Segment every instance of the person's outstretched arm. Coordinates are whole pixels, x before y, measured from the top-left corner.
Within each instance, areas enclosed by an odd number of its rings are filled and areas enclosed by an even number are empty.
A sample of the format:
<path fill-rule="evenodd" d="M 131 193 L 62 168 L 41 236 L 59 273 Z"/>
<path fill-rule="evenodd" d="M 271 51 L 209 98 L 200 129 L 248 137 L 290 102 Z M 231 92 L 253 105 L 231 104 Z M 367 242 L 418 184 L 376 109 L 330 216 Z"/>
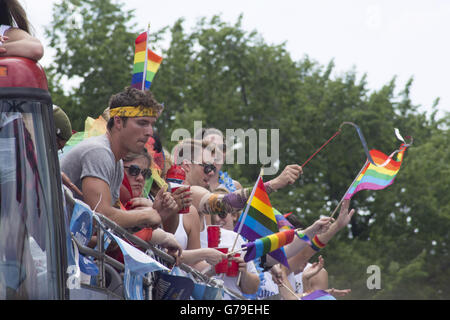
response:
<path fill-rule="evenodd" d="M 253 187 L 240 189 L 228 194 L 216 194 L 211 192 L 204 188 L 192 185 L 191 190 L 193 193 L 193 204 L 198 210 L 199 214 L 225 214 L 231 212 L 242 210 L 245 206 L 247 201 L 251 194 Z M 302 168 L 298 165 L 288 165 L 279 176 L 263 184 L 268 194 L 283 188 L 294 183 L 299 178 L 302 173 Z"/>
<path fill-rule="evenodd" d="M 326 232 L 317 235 L 317 239 L 322 245 L 326 245 L 335 235 L 338 232 L 348 225 L 355 211 L 352 209 L 349 213 L 349 208 L 350 200 L 344 200 L 341 207 L 339 215 L 336 221 L 334 221 Z M 288 261 L 290 266 L 303 265 L 307 263 L 313 255 L 317 253 L 317 246 L 314 250 L 312 246 L 306 245 L 301 251 L 295 255 L 290 257 Z"/>
<path fill-rule="evenodd" d="M 10 28 L 5 32 L 5 36 L 0 47 L 0 56 L 18 56 L 28 58 L 37 61 L 43 57 L 44 51 L 43 47 L 40 41 L 23 30 L 16 28 Z"/>

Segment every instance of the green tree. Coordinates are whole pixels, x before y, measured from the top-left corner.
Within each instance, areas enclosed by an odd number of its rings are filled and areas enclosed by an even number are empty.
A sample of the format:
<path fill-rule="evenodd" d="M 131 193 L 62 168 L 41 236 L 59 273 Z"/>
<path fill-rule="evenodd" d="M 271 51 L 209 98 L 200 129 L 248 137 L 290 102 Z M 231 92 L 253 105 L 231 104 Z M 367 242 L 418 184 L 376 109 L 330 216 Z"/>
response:
<path fill-rule="evenodd" d="M 152 45 L 158 48 L 161 39 L 168 34 L 171 45 L 162 51 L 163 61 L 150 89 L 166 107 L 156 126 L 166 148 L 170 150 L 176 142 L 170 138 L 174 129 L 184 128 L 192 132 L 195 120 L 203 121 L 203 126 L 221 129 L 279 129 L 280 168 L 293 163 L 301 164 L 338 130 L 342 122 L 349 121 L 360 126 L 370 148 L 389 154 L 400 145 L 394 134 L 394 128 L 399 128 L 402 135 L 414 137 L 414 144 L 407 151 L 394 184 L 381 191 L 362 190 L 352 198 L 351 206 L 357 210 L 349 226 L 338 234 L 322 252 L 330 278 L 330 287 L 353 289 L 349 299 L 367 299 L 450 298 L 449 255 L 450 200 L 448 192 L 450 185 L 450 155 L 448 151 L 450 115 L 436 120 L 439 101 L 435 101 L 433 114 L 420 113 L 409 97 L 412 79 L 397 93 L 396 77 L 376 91 L 368 88 L 365 75 L 358 79 L 356 69 L 334 76 L 334 61 L 324 66 L 307 56 L 298 61 L 293 61 L 283 44 L 267 44 L 257 32 L 242 30 L 242 16 L 234 24 L 223 22 L 219 16 L 201 19 L 192 30 L 185 30 L 183 18 L 178 20 L 170 27 L 152 33 Z M 52 46 L 57 49 L 57 58 L 49 73 L 54 102 L 69 108 L 69 113 L 80 130 L 86 116 L 98 116 L 106 106 L 109 96 L 130 83 L 136 33 L 131 32 L 132 11 L 122 12 L 121 5 L 114 5 L 109 1 L 70 0 L 83 20 L 82 28 L 76 34 L 67 24 L 69 16 L 64 3 L 55 6 L 54 24 L 48 30 Z M 344 126 L 341 132 L 305 166 L 302 178 L 293 185 L 270 196 L 272 204 L 282 212 L 294 211 L 304 225 L 309 225 L 321 215 L 330 215 L 366 160 L 361 143 L 353 126 Z M 253 185 L 261 164 L 229 164 L 224 168 L 244 185 Z M 381 268 L 382 290 L 369 290 L 366 285 L 367 269 L 372 264 Z M 80 87 L 65 93 L 61 88 L 61 82 L 76 76 L 80 79 Z"/>
<path fill-rule="evenodd" d="M 50 45 L 56 52 L 54 62 L 47 71 L 51 79 L 50 88 L 54 102 L 64 107 L 72 121 L 75 130 L 84 130 L 84 121 L 87 116 L 98 117 L 107 106 L 110 96 L 120 91 L 130 83 L 134 56 L 134 40 L 138 33 L 132 30 L 136 28 L 132 22 L 134 10 L 124 11 L 121 4 L 115 4 L 109 0 L 92 1 L 88 0 L 68 0 L 55 4 L 53 8 L 53 19 L 51 23 L 46 29 L 46 35 L 50 40 Z M 78 83 L 68 92 L 62 90 L 65 83 Z"/>

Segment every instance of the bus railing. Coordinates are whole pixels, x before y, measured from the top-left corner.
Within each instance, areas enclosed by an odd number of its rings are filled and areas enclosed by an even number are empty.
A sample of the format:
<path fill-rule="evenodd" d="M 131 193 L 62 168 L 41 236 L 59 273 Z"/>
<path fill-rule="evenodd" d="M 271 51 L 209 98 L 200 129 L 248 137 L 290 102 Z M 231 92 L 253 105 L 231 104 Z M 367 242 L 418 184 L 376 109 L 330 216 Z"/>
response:
<path fill-rule="evenodd" d="M 147 253 L 151 252 L 158 261 L 168 268 L 173 267 L 176 261 L 174 257 L 157 247 L 137 237 L 105 216 L 100 213 L 92 212 L 96 219 L 95 228 L 97 232 L 97 244 L 96 248 L 87 247 L 81 244 L 73 237 L 74 241 L 78 248 L 79 252 L 86 256 L 94 257 L 97 265 L 99 269 L 99 273 L 97 277 L 97 286 L 101 289 L 106 289 L 105 263 L 110 265 L 120 272 L 125 270 L 124 264 L 106 254 L 104 247 L 104 230 L 108 230 L 124 240 L 127 240 Z M 240 300 L 248 300 L 239 293 L 232 290 L 223 285 L 223 281 L 206 275 L 186 264 L 180 263 L 178 267 L 200 283 L 214 287 L 221 288 L 234 298 Z M 153 272 L 148 277 L 144 278 L 143 283 L 147 288 L 150 298 L 152 295 L 152 290 L 155 284 L 151 279 L 156 279 Z M 70 192 L 65 187 L 65 196 L 69 211 L 75 202 Z"/>

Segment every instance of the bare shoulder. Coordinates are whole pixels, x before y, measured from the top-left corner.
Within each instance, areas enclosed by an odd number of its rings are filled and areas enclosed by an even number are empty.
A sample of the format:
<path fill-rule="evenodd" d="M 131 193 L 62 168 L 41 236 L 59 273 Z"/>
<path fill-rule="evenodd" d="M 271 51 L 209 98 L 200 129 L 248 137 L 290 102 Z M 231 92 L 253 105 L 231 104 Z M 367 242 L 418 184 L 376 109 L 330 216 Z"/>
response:
<path fill-rule="evenodd" d="M 190 189 L 194 197 L 201 197 L 205 195 L 206 194 L 210 193 L 210 191 L 203 187 L 199 186 L 191 186 Z"/>
<path fill-rule="evenodd" d="M 191 205 L 189 209 L 189 213 L 188 213 L 184 215 L 184 219 L 186 219 L 189 223 L 192 222 L 196 222 L 197 224 L 199 217 L 198 212 L 196 208 L 195 207 Z"/>
<path fill-rule="evenodd" d="M 209 192 L 206 188 L 199 186 L 190 186 L 191 191 L 194 192 Z"/>

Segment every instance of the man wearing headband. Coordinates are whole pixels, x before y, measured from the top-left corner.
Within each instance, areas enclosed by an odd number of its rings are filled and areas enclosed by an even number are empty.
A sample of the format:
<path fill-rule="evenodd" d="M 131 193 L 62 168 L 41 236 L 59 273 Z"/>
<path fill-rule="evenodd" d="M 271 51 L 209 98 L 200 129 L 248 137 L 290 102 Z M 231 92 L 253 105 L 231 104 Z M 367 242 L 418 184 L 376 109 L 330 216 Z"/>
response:
<path fill-rule="evenodd" d="M 161 105 L 156 101 L 150 91 L 143 91 L 129 87 L 123 91 L 112 96 L 109 102 L 109 119 L 107 123 L 107 132 L 103 135 L 89 138 L 81 142 L 61 158 L 61 169 L 83 193 L 83 197 L 75 195 L 86 203 L 93 209 L 103 214 L 124 228 L 143 227 L 158 228 L 161 222 L 161 218 L 156 210 L 150 207 L 138 208 L 126 211 L 119 209 L 117 205 L 119 199 L 120 187 L 124 176 L 123 159 L 129 152 L 142 153 L 145 144 L 153 132 L 153 126 L 162 109 Z M 181 249 L 177 241 L 167 241 L 167 239 L 153 239 L 158 244 L 162 244 L 169 249 L 181 253 Z"/>

